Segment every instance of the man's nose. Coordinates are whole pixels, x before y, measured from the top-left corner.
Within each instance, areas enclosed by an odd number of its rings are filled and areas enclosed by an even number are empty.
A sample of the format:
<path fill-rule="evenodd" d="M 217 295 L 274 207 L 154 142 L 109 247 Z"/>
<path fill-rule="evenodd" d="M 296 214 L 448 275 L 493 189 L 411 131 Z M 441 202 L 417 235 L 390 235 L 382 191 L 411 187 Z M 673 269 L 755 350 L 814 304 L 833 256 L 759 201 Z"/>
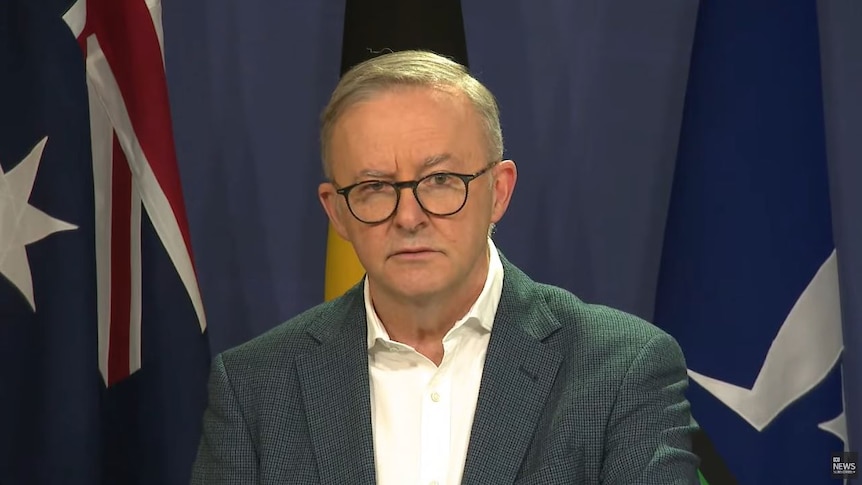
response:
<path fill-rule="evenodd" d="M 400 199 L 394 218 L 396 224 L 407 229 L 414 229 L 423 222 L 427 220 L 428 216 L 417 199 L 413 190 L 409 187 L 402 187 Z"/>

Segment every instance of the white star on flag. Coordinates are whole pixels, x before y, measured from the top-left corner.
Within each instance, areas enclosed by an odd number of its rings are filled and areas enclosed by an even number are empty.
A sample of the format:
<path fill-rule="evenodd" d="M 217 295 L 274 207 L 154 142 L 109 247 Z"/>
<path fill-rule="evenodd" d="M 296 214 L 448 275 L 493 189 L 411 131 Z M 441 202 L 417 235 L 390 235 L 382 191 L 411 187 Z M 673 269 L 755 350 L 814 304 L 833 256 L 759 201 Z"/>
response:
<path fill-rule="evenodd" d="M 34 312 L 36 310 L 31 272 L 26 250 L 27 245 L 41 240 L 53 233 L 77 229 L 76 226 L 50 216 L 28 203 L 44 149 L 48 140 L 45 136 L 23 160 L 7 174 L 0 166 L 0 274 L 10 281 L 23 295 Z"/>

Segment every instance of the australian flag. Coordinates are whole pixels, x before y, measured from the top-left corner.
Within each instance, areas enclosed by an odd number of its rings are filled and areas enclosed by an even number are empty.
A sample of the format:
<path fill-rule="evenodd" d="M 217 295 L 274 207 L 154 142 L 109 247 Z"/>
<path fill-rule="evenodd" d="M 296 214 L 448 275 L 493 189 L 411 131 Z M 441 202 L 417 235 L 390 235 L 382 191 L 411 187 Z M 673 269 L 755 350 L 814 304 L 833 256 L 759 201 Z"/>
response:
<path fill-rule="evenodd" d="M 199 436 L 209 358 L 205 318 L 193 262 L 174 151 L 163 63 L 159 2 L 140 0 L 57 1 L 5 0 L 0 7 L 0 187 L 0 484 L 86 484 L 187 483 Z"/>

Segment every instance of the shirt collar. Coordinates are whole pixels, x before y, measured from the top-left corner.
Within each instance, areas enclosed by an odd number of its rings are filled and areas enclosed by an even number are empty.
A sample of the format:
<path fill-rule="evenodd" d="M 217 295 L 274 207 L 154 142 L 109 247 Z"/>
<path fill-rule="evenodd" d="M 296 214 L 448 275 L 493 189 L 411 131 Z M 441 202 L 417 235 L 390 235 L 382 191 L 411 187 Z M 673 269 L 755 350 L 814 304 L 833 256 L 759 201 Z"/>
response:
<path fill-rule="evenodd" d="M 492 240 L 488 237 L 489 257 L 489 268 L 485 283 L 480 294 L 467 313 L 455 323 L 450 333 L 468 322 L 476 322 L 487 332 L 491 331 L 499 302 L 501 297 L 504 272 L 502 263 L 497 249 Z M 367 344 L 369 351 L 379 339 L 384 342 L 393 343 L 379 318 L 371 302 L 368 278 L 366 277 L 364 283 L 364 302 L 366 311 L 367 327 Z"/>

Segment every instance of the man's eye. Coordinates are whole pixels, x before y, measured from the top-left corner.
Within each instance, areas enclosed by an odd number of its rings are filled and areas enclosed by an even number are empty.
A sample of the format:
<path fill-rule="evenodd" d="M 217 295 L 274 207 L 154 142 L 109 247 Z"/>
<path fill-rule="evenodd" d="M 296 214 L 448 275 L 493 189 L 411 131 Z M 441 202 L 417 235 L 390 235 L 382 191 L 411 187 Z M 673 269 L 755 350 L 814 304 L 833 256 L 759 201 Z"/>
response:
<path fill-rule="evenodd" d="M 386 189 L 386 184 L 382 182 L 368 182 L 364 183 L 358 187 L 359 191 L 363 193 L 369 193 L 380 192 Z"/>
<path fill-rule="evenodd" d="M 437 185 L 446 185 L 451 183 L 452 176 L 448 174 L 442 173 L 440 174 L 436 174 L 432 176 L 432 182 Z"/>

